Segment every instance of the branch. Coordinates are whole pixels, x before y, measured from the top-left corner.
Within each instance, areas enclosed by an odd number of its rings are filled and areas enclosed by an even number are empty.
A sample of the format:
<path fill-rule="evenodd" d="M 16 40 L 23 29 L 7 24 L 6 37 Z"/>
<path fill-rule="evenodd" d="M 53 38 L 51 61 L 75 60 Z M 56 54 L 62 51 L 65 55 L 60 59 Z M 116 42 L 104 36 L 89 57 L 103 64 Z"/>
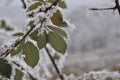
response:
<path fill-rule="evenodd" d="M 56 64 L 54 59 L 51 55 L 47 47 L 45 47 L 45 49 L 52 63 L 55 68 L 56 71 L 58 75 L 61 80 L 64 80 L 64 78 Z"/>
<path fill-rule="evenodd" d="M 48 13 L 46 12 L 52 8 L 52 6 L 56 6 L 57 4 L 60 0 L 57 0 L 54 2 L 48 7 L 44 10 L 43 10 L 40 8 L 37 12 L 37 13 L 42 12 Z M 33 17 L 34 13 L 33 11 L 32 13 L 28 14 L 29 17 Z"/>
<path fill-rule="evenodd" d="M 89 10 L 111 10 L 116 8 L 113 7 L 111 8 L 89 8 Z"/>
<path fill-rule="evenodd" d="M 27 73 L 28 75 L 31 80 L 37 80 L 35 77 L 28 72 Z M 16 66 L 21 68 L 21 70 L 25 70 L 21 65 L 15 62 L 13 62 L 14 66 L 15 64 Z"/>
<path fill-rule="evenodd" d="M 21 0 L 22 4 L 23 4 L 23 8 L 26 9 L 27 7 L 27 6 L 24 0 Z"/>
<path fill-rule="evenodd" d="M 33 25 L 30 30 L 28 30 L 26 34 L 23 36 L 21 40 L 15 42 L 12 46 L 14 48 L 6 50 L 5 52 L 0 55 L 0 57 L 4 55 L 4 57 L 7 57 L 11 52 L 12 51 L 13 51 L 15 47 L 17 47 L 20 43 L 22 41 L 30 34 L 35 27 L 35 25 Z"/>
<path fill-rule="evenodd" d="M 12 52 L 10 51 L 13 51 L 15 47 L 17 47 L 20 43 L 22 41 L 31 33 L 36 26 L 37 25 L 33 25 L 29 31 L 28 29 L 28 32 L 23 36 L 21 40 L 15 42 L 12 47 L 14 47 L 12 49 L 8 49 L 3 53 L 0 55 L 1 58 L 3 56 L 6 57 Z M 51 6 L 56 6 L 59 1 L 60 0 L 56 0 L 50 7 L 46 8 L 45 13 L 53 7 Z M 46 19 L 45 17 L 41 22 L 41 26 L 40 26 L 41 28 L 43 23 Z M 24 6 L 26 6 L 25 1 L 23 0 L 21 0 Z"/>
<path fill-rule="evenodd" d="M 120 9 L 119 0 L 115 0 L 115 6 L 110 8 L 91 8 L 88 10 L 118 10 L 119 16 L 120 14 Z"/>

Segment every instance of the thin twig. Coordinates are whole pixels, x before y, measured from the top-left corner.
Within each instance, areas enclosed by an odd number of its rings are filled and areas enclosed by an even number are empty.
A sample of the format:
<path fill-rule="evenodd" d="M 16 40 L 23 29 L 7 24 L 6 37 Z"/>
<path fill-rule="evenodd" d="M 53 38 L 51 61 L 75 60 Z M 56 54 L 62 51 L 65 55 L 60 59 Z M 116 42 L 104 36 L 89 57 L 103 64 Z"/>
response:
<path fill-rule="evenodd" d="M 35 77 L 28 72 L 27 73 L 27 74 L 30 78 L 32 80 L 37 80 Z M 25 70 L 21 65 L 15 62 L 13 62 L 14 66 L 15 64 L 16 66 L 21 68 L 21 70 Z"/>
<path fill-rule="evenodd" d="M 47 47 L 45 47 L 45 49 L 52 63 L 55 68 L 56 71 L 58 75 L 61 80 L 64 80 L 64 78 L 56 64 L 54 59 L 51 55 Z"/>
<path fill-rule="evenodd" d="M 28 29 L 28 32 L 23 36 L 21 40 L 15 42 L 13 46 L 12 47 L 14 48 L 6 50 L 5 52 L 0 55 L 1 56 L 5 55 L 4 56 L 4 57 L 8 56 L 11 52 L 12 51 L 13 51 L 15 47 L 17 47 L 20 43 L 22 41 L 28 36 L 35 27 L 35 25 L 33 25 L 29 31 Z"/>
<path fill-rule="evenodd" d="M 21 0 L 22 4 L 23 4 L 23 8 L 26 9 L 27 7 L 27 6 L 24 0 Z"/>
<path fill-rule="evenodd" d="M 120 14 L 120 9 L 119 0 L 115 0 L 115 6 L 110 8 L 89 8 L 89 10 L 118 10 L 119 16 Z"/>

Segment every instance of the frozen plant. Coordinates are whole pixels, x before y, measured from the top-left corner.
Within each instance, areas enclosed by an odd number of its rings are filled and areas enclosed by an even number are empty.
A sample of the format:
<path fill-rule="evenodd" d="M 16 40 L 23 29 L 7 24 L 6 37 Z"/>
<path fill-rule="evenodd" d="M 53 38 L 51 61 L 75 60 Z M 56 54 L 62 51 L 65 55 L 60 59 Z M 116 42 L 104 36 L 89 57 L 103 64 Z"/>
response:
<path fill-rule="evenodd" d="M 16 41 L 12 41 L 14 42 L 10 44 L 12 45 L 7 45 L 6 49 L 3 51 L 1 51 L 0 60 L 0 74 L 2 75 L 1 77 L 2 79 L 5 78 L 12 80 L 24 80 L 28 79 L 33 80 L 46 80 L 52 77 L 53 76 L 49 68 L 52 61 L 52 63 L 54 68 L 53 72 L 55 70 L 61 80 L 64 80 L 64 77 L 61 71 L 65 57 L 64 58 L 66 51 L 67 53 L 67 34 L 65 30 L 69 25 L 67 21 L 65 20 L 64 19 L 61 10 L 67 8 L 66 4 L 64 0 L 21 0 L 25 12 L 27 17 L 27 21 L 26 32 L 22 32 L 14 33 L 12 36 L 16 37 Z"/>

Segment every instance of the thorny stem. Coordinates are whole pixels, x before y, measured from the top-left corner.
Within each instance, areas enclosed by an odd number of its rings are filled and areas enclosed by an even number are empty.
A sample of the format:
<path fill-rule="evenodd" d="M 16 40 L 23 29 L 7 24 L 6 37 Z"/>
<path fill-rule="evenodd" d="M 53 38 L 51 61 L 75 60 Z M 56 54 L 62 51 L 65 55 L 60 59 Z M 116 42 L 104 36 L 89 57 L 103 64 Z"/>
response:
<path fill-rule="evenodd" d="M 88 10 L 118 10 L 119 16 L 120 14 L 120 9 L 119 0 L 115 0 L 115 6 L 110 8 L 91 8 Z"/>
<path fill-rule="evenodd" d="M 45 49 L 52 63 L 55 68 L 56 71 L 58 75 L 61 80 L 64 80 L 64 78 L 57 66 L 54 59 L 51 55 L 47 47 L 45 47 Z"/>

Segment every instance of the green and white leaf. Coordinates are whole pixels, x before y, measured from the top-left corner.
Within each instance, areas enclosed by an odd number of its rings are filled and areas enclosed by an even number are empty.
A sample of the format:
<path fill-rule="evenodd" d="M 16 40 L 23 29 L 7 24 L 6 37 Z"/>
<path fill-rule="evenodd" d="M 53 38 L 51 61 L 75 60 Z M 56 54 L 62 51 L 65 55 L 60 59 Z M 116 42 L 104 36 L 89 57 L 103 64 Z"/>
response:
<path fill-rule="evenodd" d="M 40 1 L 38 1 L 36 2 L 29 7 L 28 6 L 28 11 L 34 10 L 35 9 L 42 5 L 42 2 Z"/>
<path fill-rule="evenodd" d="M 66 2 L 62 0 L 60 0 L 58 4 L 58 6 L 64 9 L 67 8 Z"/>
<path fill-rule="evenodd" d="M 30 35 L 30 38 L 36 41 L 37 41 L 38 35 L 38 30 L 33 31 Z"/>
<path fill-rule="evenodd" d="M 22 36 L 25 35 L 23 34 L 25 33 L 19 32 L 12 35 L 13 36 L 19 36 L 17 37 Z"/>
<path fill-rule="evenodd" d="M 60 11 L 58 9 L 53 15 L 51 18 L 52 23 L 57 26 L 62 27 L 67 27 L 68 26 L 66 22 L 64 20 L 63 22 L 63 17 Z"/>
<path fill-rule="evenodd" d="M 46 46 L 47 42 L 47 35 L 45 31 L 43 33 L 38 36 L 37 40 L 37 44 L 39 48 L 40 49 L 41 49 Z"/>
<path fill-rule="evenodd" d="M 22 80 L 23 74 L 24 73 L 19 70 L 17 68 L 15 71 L 16 73 L 14 77 L 14 80 Z"/>
<path fill-rule="evenodd" d="M 67 48 L 67 45 L 64 39 L 58 34 L 54 32 L 49 32 L 48 35 L 48 40 L 52 47 L 57 51 L 61 53 L 65 53 Z"/>
<path fill-rule="evenodd" d="M 12 68 L 10 64 L 9 65 L 8 61 L 1 58 L 0 59 L 0 75 L 4 76 L 2 77 L 10 78 L 10 77 L 12 73 Z"/>
<path fill-rule="evenodd" d="M 60 0 L 59 0 L 58 5 L 60 7 L 64 9 L 68 7 L 67 6 L 65 2 L 66 1 Z M 53 3 L 57 0 L 48 0 L 48 2 Z"/>
<path fill-rule="evenodd" d="M 34 25 L 34 21 L 30 21 L 27 26 L 33 27 Z"/>
<path fill-rule="evenodd" d="M 25 42 L 25 40 L 22 40 L 18 46 L 16 50 L 15 49 L 11 52 L 11 56 L 14 56 L 18 54 L 23 50 Z"/>
<path fill-rule="evenodd" d="M 106 77 L 106 79 L 104 80 L 113 80 L 113 78 L 111 77 Z"/>
<path fill-rule="evenodd" d="M 65 31 L 59 28 L 51 26 L 49 26 L 47 27 L 56 33 L 66 38 L 67 38 L 67 35 Z"/>
<path fill-rule="evenodd" d="M 52 3 L 56 1 L 57 0 L 48 0 L 48 2 Z"/>
<path fill-rule="evenodd" d="M 26 42 L 23 49 L 23 53 L 25 56 L 25 58 L 24 59 L 26 63 L 30 66 L 34 68 L 38 63 L 39 59 L 39 52 L 37 48 L 32 42 L 28 41 L 29 42 Z"/>

